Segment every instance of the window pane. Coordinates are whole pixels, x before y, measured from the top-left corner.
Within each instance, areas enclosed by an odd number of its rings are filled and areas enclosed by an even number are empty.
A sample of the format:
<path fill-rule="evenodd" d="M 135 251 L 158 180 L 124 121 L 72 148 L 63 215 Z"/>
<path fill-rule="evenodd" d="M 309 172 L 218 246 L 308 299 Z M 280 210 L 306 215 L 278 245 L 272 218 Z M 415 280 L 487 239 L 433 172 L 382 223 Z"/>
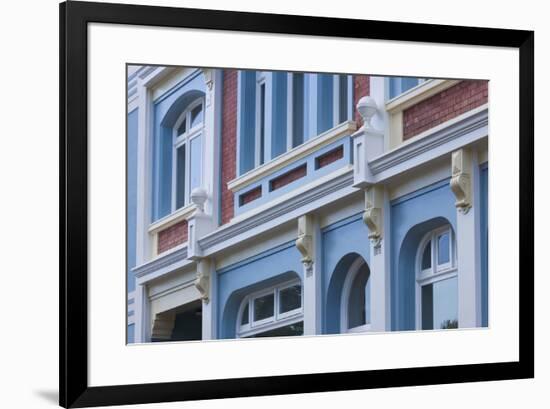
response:
<path fill-rule="evenodd" d="M 202 162 L 202 135 L 199 135 L 191 140 L 190 145 L 190 191 L 194 190 L 193 189 L 201 186 Z"/>
<path fill-rule="evenodd" d="M 333 127 L 334 97 L 333 75 L 327 74 L 317 74 L 318 79 L 317 88 L 317 135 Z"/>
<path fill-rule="evenodd" d="M 428 285 L 422 287 L 422 329 L 443 329 L 458 328 L 458 281 L 457 276 L 449 279 L 444 280 Z"/>
<path fill-rule="evenodd" d="M 348 307 L 348 328 L 353 328 L 370 323 L 370 294 L 369 271 L 367 265 L 363 264 L 353 281 L 349 296 Z"/>
<path fill-rule="evenodd" d="M 176 175 L 176 207 L 177 209 L 185 205 L 185 145 L 183 145 L 177 149 L 177 153 Z"/>
<path fill-rule="evenodd" d="M 245 325 L 249 323 L 249 304 L 248 301 L 243 311 L 241 319 L 241 325 Z"/>
<path fill-rule="evenodd" d="M 304 107 L 305 109 L 304 100 L 304 74 L 294 73 L 293 78 L 292 96 L 293 100 L 292 109 L 292 123 L 293 135 L 292 146 L 296 147 L 304 142 Z"/>
<path fill-rule="evenodd" d="M 259 130 L 260 134 L 259 136 L 260 140 L 259 147 L 259 163 L 260 165 L 264 163 L 265 136 L 265 100 L 266 94 L 265 83 L 260 85 L 260 119 Z"/>
<path fill-rule="evenodd" d="M 395 97 L 418 85 L 420 81 L 420 78 L 400 77 L 391 77 L 390 80 L 390 86 L 389 95 L 390 99 Z"/>
<path fill-rule="evenodd" d="M 302 285 L 299 284 L 283 289 L 279 292 L 279 313 L 283 313 L 297 309 L 301 307 L 301 286 Z"/>
<path fill-rule="evenodd" d="M 426 245 L 426 246 L 423 252 L 422 258 L 421 269 L 423 270 L 431 268 L 431 241 L 429 241 Z"/>
<path fill-rule="evenodd" d="M 254 321 L 262 320 L 274 316 L 274 294 L 273 293 L 254 299 Z"/>
<path fill-rule="evenodd" d="M 447 263 L 450 261 L 449 237 L 449 233 L 441 234 L 438 238 L 438 264 L 442 264 Z"/>
<path fill-rule="evenodd" d="M 249 338 L 264 337 L 291 336 L 298 336 L 303 335 L 303 321 L 297 323 L 285 326 L 264 332 L 250 336 L 252 337 Z"/>
<path fill-rule="evenodd" d="M 339 122 L 341 123 L 348 120 L 348 77 L 345 75 L 339 75 Z"/>
<path fill-rule="evenodd" d="M 201 104 L 191 110 L 191 128 L 195 127 L 203 121 L 203 113 L 202 104 Z"/>
<path fill-rule="evenodd" d="M 184 119 L 177 130 L 177 135 L 179 136 L 185 133 L 186 129 L 186 123 L 187 123 L 186 119 Z"/>

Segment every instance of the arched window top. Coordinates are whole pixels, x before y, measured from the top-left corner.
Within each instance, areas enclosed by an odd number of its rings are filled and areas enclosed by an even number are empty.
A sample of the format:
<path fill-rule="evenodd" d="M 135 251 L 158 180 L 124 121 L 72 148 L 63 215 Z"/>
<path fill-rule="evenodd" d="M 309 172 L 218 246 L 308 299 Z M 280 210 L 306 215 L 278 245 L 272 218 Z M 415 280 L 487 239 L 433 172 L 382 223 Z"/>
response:
<path fill-rule="evenodd" d="M 239 338 L 256 337 L 287 336 L 303 335 L 303 292 L 301 283 L 299 279 L 295 279 L 251 293 L 244 298 L 239 309 L 237 318 L 236 333 Z"/>
<path fill-rule="evenodd" d="M 371 288 L 370 271 L 368 265 L 362 257 L 358 257 L 351 265 L 344 283 L 341 305 L 341 332 L 362 332 L 370 330 L 371 318 L 370 307 L 371 297 Z"/>
<path fill-rule="evenodd" d="M 454 233 L 449 224 L 428 232 L 421 241 L 418 249 L 416 265 L 416 312 L 416 329 L 449 329 L 458 327 L 458 276 L 456 264 L 456 250 Z"/>
<path fill-rule="evenodd" d="M 180 115 L 176 121 L 174 127 L 174 136 L 175 142 L 183 138 L 190 137 L 192 136 L 202 128 L 204 117 L 204 107 L 203 98 L 201 97 L 196 99 L 186 107 L 186 108 Z"/>
<path fill-rule="evenodd" d="M 450 225 L 445 226 L 435 229 L 426 234 L 421 241 L 418 249 L 416 266 L 417 276 L 418 280 L 427 279 L 435 275 L 440 274 L 453 269 L 456 267 L 456 254 L 453 231 Z"/>
<path fill-rule="evenodd" d="M 172 144 L 173 142 L 172 173 L 172 212 L 190 203 L 190 196 L 193 189 L 201 186 L 202 180 L 202 169 L 203 143 L 201 138 L 204 119 L 204 97 L 199 97 L 189 104 L 185 108 L 176 121 L 173 129 Z"/>

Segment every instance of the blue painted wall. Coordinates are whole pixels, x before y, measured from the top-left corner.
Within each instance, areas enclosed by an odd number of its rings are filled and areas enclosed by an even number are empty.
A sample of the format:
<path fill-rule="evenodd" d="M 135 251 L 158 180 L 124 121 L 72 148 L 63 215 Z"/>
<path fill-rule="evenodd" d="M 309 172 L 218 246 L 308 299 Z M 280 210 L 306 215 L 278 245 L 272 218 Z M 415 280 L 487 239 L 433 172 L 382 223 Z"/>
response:
<path fill-rule="evenodd" d="M 481 284 L 482 306 L 482 326 L 487 327 L 488 325 L 488 172 L 489 172 L 487 163 L 480 166 L 480 194 L 481 218 L 480 222 L 481 254 Z"/>
<path fill-rule="evenodd" d="M 395 200 L 391 204 L 391 275 L 391 308 L 392 330 L 415 330 L 415 260 L 419 243 L 425 234 L 434 229 L 446 224 L 450 224 L 456 233 L 456 216 L 455 199 L 449 187 L 449 180 L 447 179 Z"/>
<path fill-rule="evenodd" d="M 126 163 L 127 171 L 127 252 L 127 292 L 135 291 L 135 278 L 132 271 L 136 264 L 136 211 L 137 189 L 137 152 L 138 130 L 138 110 L 136 109 L 128 114 L 127 123 L 127 159 Z M 130 325 L 128 328 L 128 337 L 127 342 L 134 342 L 133 333 L 133 325 L 131 335 Z"/>
<path fill-rule="evenodd" d="M 135 282 L 133 274 L 131 270 L 136 264 L 136 211 L 137 189 L 137 156 L 138 122 L 138 110 L 136 109 L 128 114 L 127 127 L 127 219 L 127 280 L 128 292 L 135 290 Z"/>
<path fill-rule="evenodd" d="M 362 212 L 326 227 L 322 231 L 322 277 L 323 299 L 322 305 L 324 306 L 323 317 L 323 333 L 333 334 L 340 332 L 340 312 L 341 296 L 345 279 L 351 265 L 359 255 L 368 263 L 370 258 L 370 243 L 368 237 L 369 231 L 362 219 Z"/>
<path fill-rule="evenodd" d="M 127 343 L 134 343 L 135 341 L 135 324 L 130 324 L 132 325 L 128 325 L 127 332 Z"/>
<path fill-rule="evenodd" d="M 243 299 L 248 294 L 287 280 L 298 277 L 303 280 L 301 257 L 293 241 L 285 244 L 218 271 L 218 327 L 219 337 L 224 339 L 235 338 L 235 329 L 238 310 Z"/>
<path fill-rule="evenodd" d="M 176 121 L 189 104 L 205 94 L 205 82 L 202 71 L 198 70 L 168 91 L 155 101 L 153 112 L 154 119 L 153 140 L 153 192 L 152 221 L 158 220 L 171 212 L 172 155 L 172 129 Z"/>

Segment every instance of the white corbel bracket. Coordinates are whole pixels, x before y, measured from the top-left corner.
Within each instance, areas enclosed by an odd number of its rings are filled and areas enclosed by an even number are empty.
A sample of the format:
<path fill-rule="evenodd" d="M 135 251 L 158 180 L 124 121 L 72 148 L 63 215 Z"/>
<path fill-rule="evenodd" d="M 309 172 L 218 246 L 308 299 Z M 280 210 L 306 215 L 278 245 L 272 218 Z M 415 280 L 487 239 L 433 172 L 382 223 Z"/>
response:
<path fill-rule="evenodd" d="M 365 189 L 365 210 L 363 214 L 363 219 L 369 230 L 369 234 L 368 236 L 372 245 L 376 248 L 380 247 L 383 234 L 383 215 L 382 211 L 383 197 L 383 187 L 377 185 L 373 185 Z"/>
<path fill-rule="evenodd" d="M 313 216 L 310 214 L 301 216 L 298 220 L 298 237 L 295 244 L 302 256 L 301 260 L 305 268 L 308 275 L 312 273 L 313 269 L 314 252 L 313 241 Z"/>
<path fill-rule="evenodd" d="M 471 167 L 471 154 L 470 150 L 466 148 L 462 148 L 452 153 L 452 173 L 450 183 L 450 187 L 456 198 L 455 206 L 461 211 L 466 214 L 472 206 L 472 199 L 471 190 L 472 192 L 470 171 Z"/>
<path fill-rule="evenodd" d="M 197 263 L 197 275 L 194 284 L 201 296 L 201 299 L 206 303 L 208 303 L 210 299 L 209 295 L 210 293 L 210 260 L 205 258 L 206 259 L 200 259 Z"/>

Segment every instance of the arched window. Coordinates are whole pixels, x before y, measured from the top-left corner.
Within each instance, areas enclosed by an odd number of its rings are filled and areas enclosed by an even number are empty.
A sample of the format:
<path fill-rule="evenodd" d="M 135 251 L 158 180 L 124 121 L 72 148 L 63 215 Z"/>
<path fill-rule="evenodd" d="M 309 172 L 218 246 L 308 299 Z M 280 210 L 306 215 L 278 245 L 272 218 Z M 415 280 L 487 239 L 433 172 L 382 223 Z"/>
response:
<path fill-rule="evenodd" d="M 452 229 L 449 225 L 436 229 L 425 235 L 419 246 L 416 265 L 416 328 L 421 329 L 445 329 L 458 328 L 458 280 L 456 262 L 456 254 L 454 236 Z"/>
<path fill-rule="evenodd" d="M 242 338 L 263 337 L 290 336 L 303 335 L 303 300 L 302 286 L 299 280 L 292 280 L 279 285 L 270 287 L 250 294 L 244 298 L 238 313 L 236 331 L 237 337 Z"/>
<path fill-rule="evenodd" d="M 344 283 L 341 310 L 341 332 L 364 332 L 370 329 L 371 318 L 370 271 L 367 264 L 362 257 L 358 257 L 351 266 Z"/>
<path fill-rule="evenodd" d="M 204 107 L 203 98 L 199 98 L 190 104 L 182 113 L 176 122 L 172 132 L 173 146 L 172 173 L 172 207 L 173 211 L 189 204 L 189 198 L 192 190 L 201 185 L 202 169 L 202 134 L 204 118 Z"/>

